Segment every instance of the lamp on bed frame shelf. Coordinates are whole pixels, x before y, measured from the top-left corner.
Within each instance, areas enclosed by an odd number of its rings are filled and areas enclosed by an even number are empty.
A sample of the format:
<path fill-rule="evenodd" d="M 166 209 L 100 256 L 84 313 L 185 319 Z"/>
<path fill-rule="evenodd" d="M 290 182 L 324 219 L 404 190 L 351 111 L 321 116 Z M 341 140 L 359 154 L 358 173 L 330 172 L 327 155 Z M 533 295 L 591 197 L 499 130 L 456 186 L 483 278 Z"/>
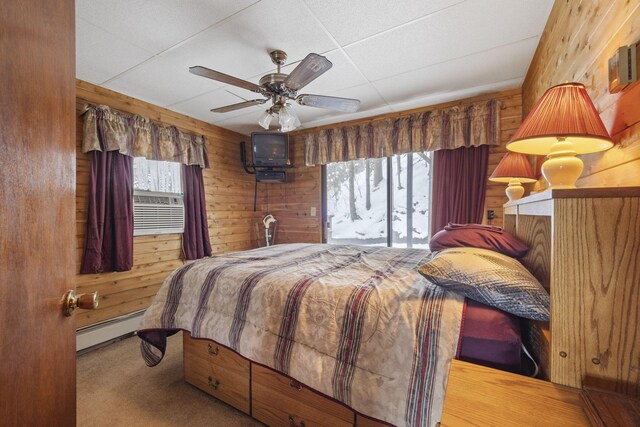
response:
<path fill-rule="evenodd" d="M 612 147 L 613 142 L 583 84 L 577 83 L 566 83 L 549 88 L 535 105 L 507 145 L 508 150 L 520 153 L 547 156 L 547 160 L 542 164 L 542 173 L 549 184 L 549 188 L 575 188 L 575 183 L 582 173 L 584 163 L 575 155 L 605 151 Z"/>
<path fill-rule="evenodd" d="M 525 190 L 521 183 L 531 183 L 536 182 L 535 175 L 527 157 L 523 154 L 514 152 L 508 152 L 501 160 L 488 180 L 503 183 L 509 183 L 505 192 L 510 201 L 520 199 L 524 194 Z"/>

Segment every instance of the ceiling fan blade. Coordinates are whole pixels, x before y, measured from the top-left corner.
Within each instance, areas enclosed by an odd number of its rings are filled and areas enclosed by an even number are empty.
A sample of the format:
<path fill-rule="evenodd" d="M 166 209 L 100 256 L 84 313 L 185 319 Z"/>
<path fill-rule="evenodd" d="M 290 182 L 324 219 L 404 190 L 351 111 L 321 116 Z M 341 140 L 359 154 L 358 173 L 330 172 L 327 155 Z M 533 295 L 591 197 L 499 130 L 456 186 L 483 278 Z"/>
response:
<path fill-rule="evenodd" d="M 224 83 L 229 84 L 249 90 L 254 92 L 261 93 L 263 92 L 263 88 L 260 86 L 250 82 L 204 67 L 200 66 L 189 67 L 189 72 L 196 75 L 204 77 Z"/>
<path fill-rule="evenodd" d="M 268 99 L 255 99 L 253 100 L 247 101 L 239 103 L 229 105 L 222 107 L 216 108 L 211 110 L 212 112 L 221 113 L 232 111 L 252 106 L 264 104 Z"/>
<path fill-rule="evenodd" d="M 314 53 L 309 53 L 288 76 L 284 81 L 285 86 L 296 91 L 307 85 L 332 67 L 332 63 L 325 57 Z"/>
<path fill-rule="evenodd" d="M 356 112 L 359 108 L 361 103 L 359 99 L 354 99 L 317 95 L 303 94 L 296 98 L 297 102 L 301 105 L 327 109 L 335 111 L 349 113 Z"/>

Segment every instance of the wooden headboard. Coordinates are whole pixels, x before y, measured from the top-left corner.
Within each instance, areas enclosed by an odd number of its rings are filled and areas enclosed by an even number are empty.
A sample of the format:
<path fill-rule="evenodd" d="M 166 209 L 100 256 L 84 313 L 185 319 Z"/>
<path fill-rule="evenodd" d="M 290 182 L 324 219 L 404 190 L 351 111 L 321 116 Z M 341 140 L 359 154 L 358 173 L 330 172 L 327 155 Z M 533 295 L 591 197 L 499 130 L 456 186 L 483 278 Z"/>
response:
<path fill-rule="evenodd" d="M 547 291 L 550 291 L 551 239 L 551 216 L 543 215 L 517 215 L 517 207 L 511 206 L 505 208 L 504 219 L 504 228 L 529 246 L 530 250 L 520 262 L 537 278 Z M 550 380 L 549 354 L 550 348 L 550 327 L 549 322 L 533 321 L 526 322 L 523 332 L 525 345 L 533 350 L 540 368 L 539 378 Z"/>
<path fill-rule="evenodd" d="M 525 333 L 525 340 L 534 351 L 542 369 L 542 377 L 557 383 L 578 387 L 586 385 L 609 389 L 636 396 L 640 395 L 640 187 L 549 190 L 506 204 L 504 214 L 504 228 L 530 246 L 530 251 L 522 262 L 551 294 L 551 322 L 530 322 Z"/>

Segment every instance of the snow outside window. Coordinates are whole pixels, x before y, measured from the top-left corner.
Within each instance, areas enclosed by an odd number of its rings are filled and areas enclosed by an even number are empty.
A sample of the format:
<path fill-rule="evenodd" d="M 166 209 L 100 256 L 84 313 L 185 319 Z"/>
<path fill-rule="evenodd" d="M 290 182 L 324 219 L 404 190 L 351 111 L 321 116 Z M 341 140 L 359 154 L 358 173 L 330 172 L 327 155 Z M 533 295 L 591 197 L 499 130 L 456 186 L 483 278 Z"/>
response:
<path fill-rule="evenodd" d="M 327 243 L 346 243 L 373 246 L 388 246 L 410 248 L 428 248 L 431 193 L 432 159 L 430 152 L 423 153 L 410 153 L 387 158 L 375 159 L 366 159 L 328 164 L 326 168 L 327 210 Z"/>
<path fill-rule="evenodd" d="M 182 194 L 181 169 L 181 164 L 176 162 L 159 161 L 149 160 L 143 157 L 135 157 L 133 163 L 133 173 L 134 189 L 144 191 Z"/>

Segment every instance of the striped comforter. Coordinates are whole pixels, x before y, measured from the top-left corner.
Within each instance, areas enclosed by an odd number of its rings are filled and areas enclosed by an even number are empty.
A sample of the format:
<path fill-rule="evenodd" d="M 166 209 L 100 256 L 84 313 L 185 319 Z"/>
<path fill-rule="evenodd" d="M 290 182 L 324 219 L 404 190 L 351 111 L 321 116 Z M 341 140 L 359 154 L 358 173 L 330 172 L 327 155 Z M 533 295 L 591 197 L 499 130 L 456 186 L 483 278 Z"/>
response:
<path fill-rule="evenodd" d="M 288 244 L 207 258 L 179 268 L 167 278 L 144 317 L 140 331 L 142 355 L 150 367 L 160 362 L 166 346 L 166 335 L 180 329 L 190 331 L 193 337 L 211 339 L 236 351 L 248 359 L 273 368 L 367 415 L 396 425 L 432 426 L 440 419 L 449 365 L 458 345 L 464 298 L 433 285 L 417 273 L 417 268 L 431 255 L 425 250 L 333 245 Z"/>

